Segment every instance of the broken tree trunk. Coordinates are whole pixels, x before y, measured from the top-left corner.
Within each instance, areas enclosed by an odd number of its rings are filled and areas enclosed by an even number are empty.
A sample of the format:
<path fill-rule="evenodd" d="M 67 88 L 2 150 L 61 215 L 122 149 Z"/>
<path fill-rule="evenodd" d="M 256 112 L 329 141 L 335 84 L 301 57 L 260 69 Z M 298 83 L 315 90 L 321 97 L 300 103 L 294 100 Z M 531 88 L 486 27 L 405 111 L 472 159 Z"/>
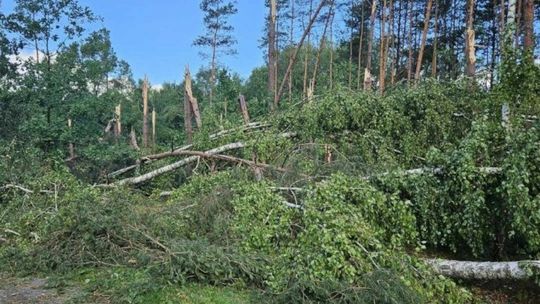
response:
<path fill-rule="evenodd" d="M 462 261 L 435 259 L 424 260 L 429 265 L 439 274 L 447 277 L 474 280 L 522 280 L 531 278 L 534 274 L 529 269 L 534 269 L 540 272 L 540 261 L 536 260 L 501 262 L 480 262 Z"/>
<path fill-rule="evenodd" d="M 192 143 L 193 130 L 192 127 L 192 112 L 186 88 L 184 91 L 184 101 L 183 105 L 184 115 L 184 126 L 188 145 Z M 185 81 L 185 86 L 187 86 L 187 81 Z"/>
<path fill-rule="evenodd" d="M 154 108 L 152 111 L 152 144 L 155 148 L 156 142 L 156 127 L 157 121 L 156 112 Z"/>
<path fill-rule="evenodd" d="M 192 84 L 191 77 L 189 69 L 189 67 L 186 67 L 185 76 L 185 92 L 186 96 L 188 99 L 189 104 L 192 116 L 195 118 L 196 124 L 199 129 L 202 127 L 202 122 L 197 99 L 193 96 L 192 89 Z"/>
<path fill-rule="evenodd" d="M 69 160 L 74 160 L 76 158 L 74 149 L 74 145 L 73 142 L 70 141 L 68 146 L 69 154 Z M 69 130 L 71 131 L 72 127 L 72 122 L 71 118 L 68 118 L 68 122 L 67 122 Z"/>
<path fill-rule="evenodd" d="M 241 111 L 241 112 L 244 122 L 245 125 L 249 125 L 250 120 L 249 115 L 249 114 L 246 102 L 245 97 L 244 95 L 240 95 L 238 99 Z"/>
<path fill-rule="evenodd" d="M 115 137 L 120 137 L 122 129 L 121 124 L 121 104 L 119 104 L 119 105 L 115 107 L 115 123 L 116 121 L 115 130 Z"/>
<path fill-rule="evenodd" d="M 131 145 L 133 149 L 138 150 L 136 151 L 140 150 L 140 149 L 137 142 L 137 137 L 135 131 L 133 127 L 131 127 L 130 138 L 130 145 Z"/>
<path fill-rule="evenodd" d="M 372 3 L 370 19 L 370 26 L 367 51 L 366 66 L 364 74 L 364 90 L 370 90 L 372 85 L 371 80 L 371 63 L 373 44 L 374 35 L 374 31 L 376 12 L 377 4 L 377 0 L 373 0 Z"/>
<path fill-rule="evenodd" d="M 143 83 L 142 91 L 143 99 L 143 126 L 142 130 L 143 140 L 143 147 L 148 147 L 148 80 L 146 76 L 145 77 Z"/>

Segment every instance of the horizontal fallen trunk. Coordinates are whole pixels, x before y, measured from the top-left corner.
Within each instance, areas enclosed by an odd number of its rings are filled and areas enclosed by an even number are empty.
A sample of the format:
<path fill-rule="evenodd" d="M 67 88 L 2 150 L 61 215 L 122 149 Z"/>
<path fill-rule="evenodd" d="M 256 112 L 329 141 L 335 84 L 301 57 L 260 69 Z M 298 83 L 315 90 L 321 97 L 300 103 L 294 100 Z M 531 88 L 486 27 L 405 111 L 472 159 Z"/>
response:
<path fill-rule="evenodd" d="M 282 172 L 288 172 L 289 170 L 282 168 L 273 166 L 268 164 L 257 162 L 252 161 L 240 158 L 230 156 L 226 155 L 216 154 L 197 151 L 179 151 L 177 155 L 186 155 L 197 156 L 202 158 L 206 158 L 215 159 L 238 163 L 260 168 L 271 169 Z"/>
<path fill-rule="evenodd" d="M 435 272 L 447 277 L 460 279 L 479 280 L 525 280 L 534 276 L 534 272 L 539 273 L 540 271 L 540 261 L 536 260 L 501 262 L 480 262 L 462 261 L 435 259 L 429 259 L 424 261 L 435 270 Z"/>
<path fill-rule="evenodd" d="M 114 185 L 136 185 L 152 179 L 165 173 L 173 171 L 188 164 L 196 161 L 202 157 L 207 157 L 220 158 L 224 160 L 238 161 L 238 159 L 223 155 L 218 155 L 221 153 L 246 147 L 246 143 L 242 142 L 237 142 L 215 148 L 204 152 L 192 151 L 183 151 L 169 152 L 173 155 L 194 155 L 169 165 L 160 168 L 139 176 L 131 178 L 128 178 L 115 182 Z M 290 132 L 288 133 L 283 133 L 278 136 L 286 138 L 297 136 L 296 133 Z M 245 160 L 241 161 L 247 164 L 254 165 L 260 167 L 264 167 L 264 164 L 259 164 Z"/>
<path fill-rule="evenodd" d="M 402 175 L 406 176 L 413 175 L 418 175 L 427 174 L 440 175 L 445 173 L 445 168 L 416 168 L 418 169 L 413 169 L 402 171 L 394 171 L 362 177 L 362 179 L 367 180 L 374 178 L 383 177 L 390 175 Z M 502 172 L 502 168 L 496 167 L 480 167 L 476 169 L 479 173 L 488 174 L 499 174 Z"/>
<path fill-rule="evenodd" d="M 247 131 L 261 129 L 271 126 L 269 124 L 261 122 L 254 122 L 240 128 L 225 130 L 212 134 L 209 137 L 210 140 L 214 140 L 220 138 L 238 131 Z M 171 151 L 155 154 L 144 156 L 139 159 L 140 164 L 147 164 L 153 161 L 163 159 L 169 157 L 178 155 L 177 152 L 192 149 L 194 145 L 190 144 L 180 147 L 178 147 Z M 117 176 L 122 175 L 135 169 L 140 165 L 136 164 L 118 170 L 108 174 L 107 177 L 109 178 L 113 178 Z"/>
<path fill-rule="evenodd" d="M 19 190 L 27 194 L 32 194 L 36 192 L 19 185 L 11 184 L 7 184 L 5 185 L 0 187 L 0 190 L 5 189 L 14 189 Z M 54 191 L 48 190 L 39 190 L 38 193 L 45 194 L 54 194 Z"/>
<path fill-rule="evenodd" d="M 137 177 L 129 178 L 121 180 L 115 183 L 117 185 L 136 185 L 147 181 L 163 174 L 169 172 L 173 171 L 181 167 L 198 160 L 200 156 L 192 156 L 169 165 L 165 166 L 142 175 Z M 246 145 L 242 142 L 237 142 L 206 151 L 205 153 L 210 154 L 217 154 L 228 151 L 236 149 L 242 148 Z M 183 152 L 184 151 L 179 151 L 175 153 Z"/>

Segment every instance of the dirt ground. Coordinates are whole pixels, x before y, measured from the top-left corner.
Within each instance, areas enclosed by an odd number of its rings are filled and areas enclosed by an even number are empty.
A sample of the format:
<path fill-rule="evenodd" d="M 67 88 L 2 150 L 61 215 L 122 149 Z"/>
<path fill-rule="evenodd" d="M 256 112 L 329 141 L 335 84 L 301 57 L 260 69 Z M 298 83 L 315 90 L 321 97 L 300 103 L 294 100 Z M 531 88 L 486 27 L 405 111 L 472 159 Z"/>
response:
<path fill-rule="evenodd" d="M 37 278 L 17 279 L 4 277 L 0 273 L 0 304 L 62 304 L 70 300 L 68 295 L 73 293 L 69 291 L 60 292 L 54 289 L 49 289 L 46 285 L 47 281 L 45 279 Z"/>

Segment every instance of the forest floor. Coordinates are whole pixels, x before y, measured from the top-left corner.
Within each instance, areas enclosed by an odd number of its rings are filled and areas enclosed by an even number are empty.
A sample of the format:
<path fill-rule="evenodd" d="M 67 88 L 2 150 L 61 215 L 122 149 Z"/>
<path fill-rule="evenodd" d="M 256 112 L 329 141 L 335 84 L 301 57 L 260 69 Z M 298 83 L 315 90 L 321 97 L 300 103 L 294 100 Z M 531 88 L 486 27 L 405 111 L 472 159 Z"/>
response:
<path fill-rule="evenodd" d="M 0 273 L 0 304 L 66 304 L 77 303 L 108 304 L 113 302 L 109 297 L 98 292 L 92 292 L 85 288 L 84 283 L 75 280 L 71 280 L 64 282 L 62 287 L 54 286 L 49 278 L 37 278 L 33 277 L 19 278 Z M 250 293 L 246 291 L 234 288 L 216 287 L 193 284 L 189 284 L 183 287 L 167 286 L 161 289 L 147 294 L 138 303 L 158 304 L 159 303 L 177 303 L 204 304 L 208 303 L 227 304 L 245 304 L 250 303 Z"/>
<path fill-rule="evenodd" d="M 47 283 L 47 279 L 37 278 L 26 278 L 22 279 L 18 278 L 10 278 L 0 274 L 0 304 L 24 304 L 28 303 L 51 304 L 61 304 L 65 303 L 81 291 L 76 288 L 63 289 L 63 290 L 48 288 Z"/>
<path fill-rule="evenodd" d="M 53 304 L 86 303 L 106 304 L 111 303 L 108 297 L 94 293 L 90 294 L 81 287 L 77 286 L 78 282 L 70 282 L 69 287 L 50 287 L 48 279 L 41 278 L 15 278 L 0 274 L 0 304 Z M 159 291 L 151 293 L 145 296 L 144 303 L 218 303 L 222 304 L 243 303 L 250 303 L 250 298 L 247 292 L 229 288 L 222 288 L 194 285 L 189 285 L 183 288 L 169 286 Z M 538 303 L 540 295 L 535 287 L 530 290 L 530 286 L 514 285 L 508 284 L 493 286 L 495 285 L 487 283 L 469 287 L 477 297 L 486 303 L 504 304 L 509 303 Z"/>

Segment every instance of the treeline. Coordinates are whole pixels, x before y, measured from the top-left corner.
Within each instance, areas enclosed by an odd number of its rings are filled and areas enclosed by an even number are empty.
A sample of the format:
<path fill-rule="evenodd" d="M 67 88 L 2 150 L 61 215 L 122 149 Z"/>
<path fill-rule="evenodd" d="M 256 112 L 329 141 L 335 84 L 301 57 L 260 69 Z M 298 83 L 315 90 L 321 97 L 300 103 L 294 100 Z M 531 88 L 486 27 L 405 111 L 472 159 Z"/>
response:
<path fill-rule="evenodd" d="M 505 42 L 519 50 L 530 52 L 531 61 L 534 57 L 535 37 L 534 30 L 538 8 L 532 0 L 491 1 L 485 0 L 440 0 L 418 1 L 411 0 L 335 1 L 323 1 L 303 0 L 299 1 L 273 0 L 268 2 L 269 9 L 268 36 L 264 43 L 268 46 L 268 81 L 270 90 L 279 93 L 279 81 L 286 78 L 286 66 L 296 59 L 294 55 L 296 48 L 301 47 L 304 54 L 296 61 L 303 62 L 303 71 L 291 70 L 291 79 L 301 78 L 302 93 L 305 98 L 314 88 L 312 76 L 322 72 L 330 76 L 322 83 L 331 88 L 338 83 L 352 89 L 377 89 L 382 93 L 389 86 L 404 82 L 410 84 L 428 77 L 447 80 L 457 78 L 463 75 L 474 77 L 485 87 L 491 87 L 499 79 L 497 68 L 500 62 Z M 302 41 L 302 33 L 309 29 L 309 20 L 315 18 L 314 30 L 307 31 L 307 37 Z M 282 53 L 287 53 L 285 63 L 276 58 Z M 288 80 L 289 92 L 293 91 L 294 80 Z M 323 60 L 325 49 L 332 53 Z M 331 61 L 325 65 L 324 60 Z"/>

